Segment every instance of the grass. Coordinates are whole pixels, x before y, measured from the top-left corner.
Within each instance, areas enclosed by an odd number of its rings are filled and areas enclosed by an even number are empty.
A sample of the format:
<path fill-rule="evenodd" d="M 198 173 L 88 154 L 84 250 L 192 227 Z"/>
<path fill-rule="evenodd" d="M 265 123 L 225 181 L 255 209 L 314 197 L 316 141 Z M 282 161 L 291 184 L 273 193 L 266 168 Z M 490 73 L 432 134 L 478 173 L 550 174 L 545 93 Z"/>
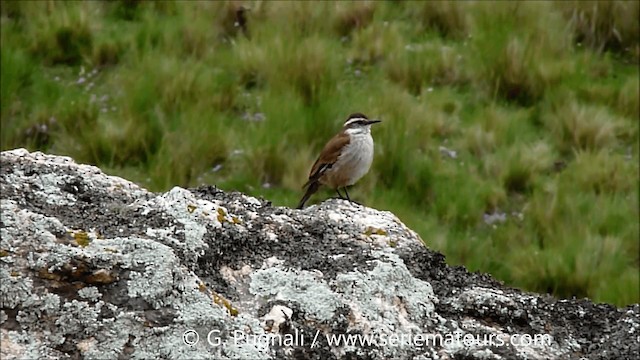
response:
<path fill-rule="evenodd" d="M 213 183 L 226 190 L 238 190 L 271 200 L 275 205 L 294 206 L 301 195 L 301 187 L 318 151 L 351 112 L 361 111 L 385 121 L 374 129 L 376 155 L 371 172 L 349 192 L 367 206 L 391 210 L 421 235 L 427 245 L 446 254 L 449 263 L 489 273 L 515 287 L 567 297 L 586 297 L 620 306 L 640 302 L 638 205 L 640 88 L 638 63 L 640 59 L 639 2 L 619 1 L 451 2 L 164 2 L 112 1 L 107 2 L 1 1 L 1 148 L 21 147 L 66 155 L 132 180 L 155 191 Z M 317 203 L 333 193 L 327 189 L 310 200 Z"/>

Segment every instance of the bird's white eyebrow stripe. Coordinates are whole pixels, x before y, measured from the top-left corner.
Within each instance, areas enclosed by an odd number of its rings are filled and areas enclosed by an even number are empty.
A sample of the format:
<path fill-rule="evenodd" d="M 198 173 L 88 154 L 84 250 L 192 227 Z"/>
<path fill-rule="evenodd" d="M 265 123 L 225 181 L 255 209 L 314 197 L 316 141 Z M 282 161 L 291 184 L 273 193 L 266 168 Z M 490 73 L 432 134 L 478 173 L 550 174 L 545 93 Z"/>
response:
<path fill-rule="evenodd" d="M 360 121 L 368 121 L 368 119 L 364 118 L 354 118 L 347 120 L 344 125 L 345 126 L 347 126 L 355 122 Z"/>

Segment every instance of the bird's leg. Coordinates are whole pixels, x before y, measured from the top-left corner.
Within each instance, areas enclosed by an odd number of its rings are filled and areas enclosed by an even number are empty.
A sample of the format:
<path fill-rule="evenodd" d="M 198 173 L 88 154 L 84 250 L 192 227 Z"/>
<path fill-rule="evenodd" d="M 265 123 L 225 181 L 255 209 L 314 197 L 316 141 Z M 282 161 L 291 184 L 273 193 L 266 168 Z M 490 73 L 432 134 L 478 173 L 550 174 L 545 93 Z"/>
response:
<path fill-rule="evenodd" d="M 363 205 L 359 203 L 359 202 L 351 200 L 347 191 L 347 187 L 344 187 L 344 190 L 347 197 L 347 200 L 352 203 L 355 204 L 362 206 Z"/>
<path fill-rule="evenodd" d="M 340 199 L 344 199 L 344 198 L 340 192 L 338 187 L 337 189 L 336 187 L 336 191 Z"/>

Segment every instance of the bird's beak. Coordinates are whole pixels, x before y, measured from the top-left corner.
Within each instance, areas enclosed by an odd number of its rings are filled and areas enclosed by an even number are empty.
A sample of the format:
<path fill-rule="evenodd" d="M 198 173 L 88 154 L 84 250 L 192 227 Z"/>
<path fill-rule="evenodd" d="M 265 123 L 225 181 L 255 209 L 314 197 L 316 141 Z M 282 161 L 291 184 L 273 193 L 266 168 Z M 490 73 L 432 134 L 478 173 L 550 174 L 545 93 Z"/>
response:
<path fill-rule="evenodd" d="M 382 121 L 380 120 L 369 120 L 367 123 L 367 125 L 376 124 L 374 123 L 379 123 Z"/>

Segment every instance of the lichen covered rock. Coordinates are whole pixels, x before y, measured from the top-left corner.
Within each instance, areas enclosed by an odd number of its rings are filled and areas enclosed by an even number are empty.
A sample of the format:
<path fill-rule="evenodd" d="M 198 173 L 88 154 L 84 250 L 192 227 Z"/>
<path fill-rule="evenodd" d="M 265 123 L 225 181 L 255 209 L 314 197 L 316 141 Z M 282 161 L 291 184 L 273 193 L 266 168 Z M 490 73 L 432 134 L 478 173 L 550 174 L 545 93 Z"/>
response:
<path fill-rule="evenodd" d="M 0 176 L 1 193 L 0 290 L 1 356 L 5 358 L 174 358 L 195 359 L 364 358 L 469 359 L 630 358 L 637 354 L 640 341 L 639 305 L 621 309 L 584 300 L 561 300 L 508 288 L 484 274 L 470 273 L 463 268 L 446 266 L 443 255 L 429 250 L 417 234 L 402 224 L 393 214 L 334 199 L 301 211 L 271 206 L 268 202 L 237 193 L 226 193 L 213 187 L 190 189 L 175 188 L 164 194 L 151 193 L 128 181 L 105 174 L 95 167 L 75 164 L 71 159 L 20 150 L 2 152 Z"/>

